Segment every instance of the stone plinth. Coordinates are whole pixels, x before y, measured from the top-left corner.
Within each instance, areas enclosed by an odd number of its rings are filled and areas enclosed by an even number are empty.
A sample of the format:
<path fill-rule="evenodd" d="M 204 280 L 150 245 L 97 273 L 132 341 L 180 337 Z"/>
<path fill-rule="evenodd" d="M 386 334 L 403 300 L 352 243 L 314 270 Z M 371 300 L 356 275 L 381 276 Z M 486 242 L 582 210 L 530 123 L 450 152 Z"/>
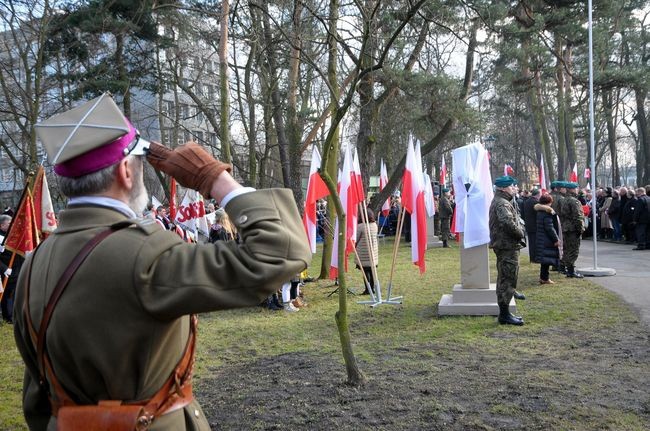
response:
<path fill-rule="evenodd" d="M 443 295 L 438 306 L 438 315 L 498 315 L 499 311 L 496 296 L 496 285 L 490 282 L 489 259 L 489 251 L 487 245 L 468 248 L 463 247 L 462 233 L 460 241 L 461 247 L 461 283 L 453 286 L 452 294 Z M 513 297 L 510 304 L 511 313 L 516 313 L 516 304 Z"/>
<path fill-rule="evenodd" d="M 436 248 L 442 247 L 443 245 L 442 241 L 435 235 L 434 226 L 435 226 L 434 221 L 434 217 L 427 217 L 427 249 Z"/>

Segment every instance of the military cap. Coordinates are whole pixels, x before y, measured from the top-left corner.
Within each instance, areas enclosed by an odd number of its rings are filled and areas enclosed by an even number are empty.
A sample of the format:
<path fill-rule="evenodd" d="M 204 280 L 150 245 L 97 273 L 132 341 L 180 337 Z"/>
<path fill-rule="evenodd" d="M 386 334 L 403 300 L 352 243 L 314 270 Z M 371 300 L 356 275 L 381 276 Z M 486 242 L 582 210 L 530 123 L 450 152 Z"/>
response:
<path fill-rule="evenodd" d="M 55 171 L 58 175 L 66 177 L 77 177 L 98 171 L 115 163 L 128 155 L 144 155 L 150 143 L 141 138 L 138 132 L 120 110 L 107 92 L 68 111 L 56 115 L 36 125 L 36 132 L 46 151 L 50 162 L 55 165 Z"/>
<path fill-rule="evenodd" d="M 564 182 L 564 187 L 568 189 L 574 189 L 578 188 L 578 183 L 572 182 Z"/>
<path fill-rule="evenodd" d="M 445 193 L 450 192 L 450 189 L 445 187 L 446 188 L 442 188 L 442 192 Z"/>
<path fill-rule="evenodd" d="M 494 185 L 501 188 L 510 186 L 514 184 L 517 184 L 517 180 L 514 178 L 510 176 L 506 175 L 507 176 L 503 176 L 499 177 L 495 180 Z"/>

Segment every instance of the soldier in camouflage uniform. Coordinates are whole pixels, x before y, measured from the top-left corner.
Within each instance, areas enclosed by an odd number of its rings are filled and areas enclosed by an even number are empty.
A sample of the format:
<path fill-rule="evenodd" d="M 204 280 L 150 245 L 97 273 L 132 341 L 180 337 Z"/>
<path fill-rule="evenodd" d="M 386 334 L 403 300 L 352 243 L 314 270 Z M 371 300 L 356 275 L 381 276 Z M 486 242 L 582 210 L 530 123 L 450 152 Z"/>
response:
<path fill-rule="evenodd" d="M 496 288 L 497 300 L 499 307 L 499 314 L 498 321 L 502 324 L 523 325 L 523 318 L 510 314 L 509 305 L 511 300 L 515 293 L 518 275 L 520 250 L 524 244 L 524 230 L 520 220 L 514 199 L 515 191 L 514 185 L 517 181 L 508 175 L 496 179 L 495 183 L 496 189 L 489 211 L 490 246 L 493 250 L 497 258 L 496 264 L 498 273 Z"/>
<path fill-rule="evenodd" d="M 584 214 L 576 193 L 578 185 L 577 183 L 566 182 L 566 187 L 568 192 L 561 205 L 559 213 L 560 217 L 563 235 L 563 250 L 562 263 L 566 269 L 566 276 L 572 278 L 583 278 L 583 275 L 575 272 L 575 263 L 579 254 L 581 236 L 584 231 Z"/>
<path fill-rule="evenodd" d="M 439 215 L 441 226 L 441 239 L 443 243 L 443 247 L 448 247 L 448 240 L 451 239 L 450 224 L 453 213 L 453 206 L 450 200 L 450 190 L 447 188 L 443 188 L 439 203 Z"/>

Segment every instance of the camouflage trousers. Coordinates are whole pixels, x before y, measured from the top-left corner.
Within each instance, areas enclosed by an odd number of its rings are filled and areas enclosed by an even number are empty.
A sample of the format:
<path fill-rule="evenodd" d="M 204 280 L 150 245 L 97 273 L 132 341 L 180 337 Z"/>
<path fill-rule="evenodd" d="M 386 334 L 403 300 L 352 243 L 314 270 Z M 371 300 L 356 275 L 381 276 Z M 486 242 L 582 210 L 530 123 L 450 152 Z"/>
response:
<path fill-rule="evenodd" d="M 562 264 L 567 267 L 575 266 L 575 263 L 578 257 L 579 253 L 581 238 L 581 233 L 574 231 L 570 231 L 568 232 L 563 232 L 563 254 L 561 260 Z"/>
<path fill-rule="evenodd" d="M 518 276 L 519 264 L 519 250 L 503 249 L 494 249 L 497 258 L 496 265 L 498 274 L 497 278 L 496 287 L 497 302 L 500 306 L 504 305 L 508 307 L 516 289 Z"/>
<path fill-rule="evenodd" d="M 449 218 L 441 218 L 440 221 L 441 226 L 440 227 L 440 240 L 447 241 L 445 240 L 450 240 L 452 237 L 450 230 L 450 223 L 451 219 Z"/>

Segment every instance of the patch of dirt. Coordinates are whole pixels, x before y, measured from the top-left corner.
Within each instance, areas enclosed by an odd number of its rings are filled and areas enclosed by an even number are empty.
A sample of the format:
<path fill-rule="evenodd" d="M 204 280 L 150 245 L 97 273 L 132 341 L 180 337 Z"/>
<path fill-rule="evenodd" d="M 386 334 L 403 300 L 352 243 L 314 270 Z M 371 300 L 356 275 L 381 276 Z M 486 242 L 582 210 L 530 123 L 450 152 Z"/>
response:
<path fill-rule="evenodd" d="M 361 387 L 351 387 L 345 384 L 345 369 L 340 356 L 320 356 L 307 352 L 260 358 L 245 365 L 229 365 L 210 371 L 210 376 L 195 381 L 195 392 L 213 428 L 223 430 L 472 430 L 623 429 L 650 429 L 650 349 L 647 334 L 575 333 L 569 328 L 549 328 L 543 338 L 551 347 L 542 353 L 519 350 L 513 342 L 503 349 L 479 345 L 472 349 L 454 349 L 454 344 L 439 344 L 378 351 L 376 363 L 359 363 L 369 381 Z M 485 336 L 499 339 L 509 334 L 516 338 L 516 332 L 495 331 Z"/>

